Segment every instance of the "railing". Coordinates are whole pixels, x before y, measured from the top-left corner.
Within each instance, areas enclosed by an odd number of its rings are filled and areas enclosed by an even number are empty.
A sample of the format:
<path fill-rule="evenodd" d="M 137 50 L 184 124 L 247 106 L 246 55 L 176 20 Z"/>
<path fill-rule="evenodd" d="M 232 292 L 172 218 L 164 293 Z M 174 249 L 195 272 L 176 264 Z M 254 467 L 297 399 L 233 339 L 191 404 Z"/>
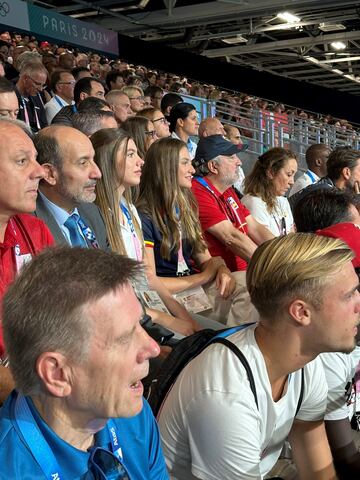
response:
<path fill-rule="evenodd" d="M 323 143 L 329 145 L 331 149 L 340 146 L 349 146 L 355 149 L 360 149 L 360 134 L 352 130 L 343 131 L 335 126 L 322 123 L 317 121 L 299 118 L 292 114 L 277 113 L 255 109 L 248 109 L 232 105 L 226 102 L 218 101 L 216 102 L 201 98 L 182 95 L 185 101 L 194 104 L 201 119 L 211 116 L 217 116 L 222 122 L 239 128 L 244 142 L 248 144 L 247 153 L 255 158 L 270 148 L 278 146 L 292 149 L 297 154 L 299 162 L 299 169 L 303 170 L 307 168 L 305 162 L 305 153 L 309 145 L 316 143 Z"/>

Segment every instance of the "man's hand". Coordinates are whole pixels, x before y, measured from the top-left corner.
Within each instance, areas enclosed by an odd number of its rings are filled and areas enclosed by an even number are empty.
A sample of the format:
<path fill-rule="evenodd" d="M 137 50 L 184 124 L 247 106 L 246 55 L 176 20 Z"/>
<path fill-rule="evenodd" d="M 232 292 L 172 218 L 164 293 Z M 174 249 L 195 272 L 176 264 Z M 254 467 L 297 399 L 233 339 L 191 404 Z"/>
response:
<path fill-rule="evenodd" d="M 220 295 L 226 300 L 234 291 L 236 287 L 236 283 L 234 278 L 230 271 L 225 265 L 221 265 L 217 271 L 216 282 L 216 287 L 218 290 Z"/>

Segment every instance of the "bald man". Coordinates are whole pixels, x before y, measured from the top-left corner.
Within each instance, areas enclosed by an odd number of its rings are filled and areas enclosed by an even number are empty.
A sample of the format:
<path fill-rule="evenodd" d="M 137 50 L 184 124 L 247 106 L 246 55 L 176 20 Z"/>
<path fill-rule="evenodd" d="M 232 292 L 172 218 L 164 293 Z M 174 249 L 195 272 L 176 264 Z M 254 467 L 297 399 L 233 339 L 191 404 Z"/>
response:
<path fill-rule="evenodd" d="M 96 197 L 95 189 L 97 180 L 101 178 L 101 173 L 94 161 L 94 151 L 91 142 L 87 136 L 74 128 L 61 125 L 54 125 L 42 130 L 36 137 L 35 144 L 38 154 L 38 162 L 43 166 L 45 175 L 40 185 L 40 194 L 37 201 L 35 214 L 45 221 L 58 244 L 88 248 L 97 247 L 107 249 L 106 230 L 99 209 L 93 203 Z"/>
<path fill-rule="evenodd" d="M 225 136 L 226 133 L 222 124 L 219 119 L 218 119 L 214 117 L 208 117 L 201 121 L 198 132 L 199 138 L 204 138 L 213 135 L 220 135 Z"/>

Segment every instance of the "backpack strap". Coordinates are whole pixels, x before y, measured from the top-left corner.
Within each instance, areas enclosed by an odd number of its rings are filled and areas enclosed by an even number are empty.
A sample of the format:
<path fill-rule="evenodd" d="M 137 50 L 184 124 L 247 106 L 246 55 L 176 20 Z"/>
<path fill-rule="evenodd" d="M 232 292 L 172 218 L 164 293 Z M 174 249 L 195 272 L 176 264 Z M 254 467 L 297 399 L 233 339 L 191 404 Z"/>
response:
<path fill-rule="evenodd" d="M 211 344 L 220 343 L 228 347 L 238 358 L 244 367 L 249 381 L 250 387 L 254 397 L 257 408 L 259 408 L 254 378 L 249 364 L 247 360 L 243 354 L 235 344 L 225 338 L 219 337 L 215 337 L 211 342 Z"/>
<path fill-rule="evenodd" d="M 296 411 L 295 416 L 297 415 L 301 407 L 302 402 L 304 393 L 304 368 L 302 368 L 301 371 L 301 387 L 300 394 L 298 402 Z"/>

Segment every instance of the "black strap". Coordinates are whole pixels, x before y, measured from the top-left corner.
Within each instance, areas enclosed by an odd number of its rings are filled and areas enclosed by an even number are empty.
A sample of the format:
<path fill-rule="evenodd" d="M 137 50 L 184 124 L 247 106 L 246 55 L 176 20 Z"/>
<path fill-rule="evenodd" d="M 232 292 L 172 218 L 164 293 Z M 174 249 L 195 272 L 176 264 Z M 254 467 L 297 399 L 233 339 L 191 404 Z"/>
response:
<path fill-rule="evenodd" d="M 247 360 L 243 354 L 238 348 L 235 344 L 225 338 L 219 337 L 214 339 L 211 343 L 212 344 L 216 343 L 220 343 L 228 347 L 239 359 L 244 367 L 246 371 L 252 393 L 253 393 L 255 402 L 258 409 L 258 403 L 256 390 L 254 378 L 249 364 Z M 297 415 L 301 407 L 302 402 L 304 394 L 304 367 L 301 370 L 301 385 L 300 394 L 296 410 L 295 416 Z"/>
<path fill-rule="evenodd" d="M 299 411 L 301 407 L 302 402 L 304 393 L 304 368 L 302 368 L 301 371 L 301 387 L 300 394 L 298 402 L 295 417 Z"/>
<path fill-rule="evenodd" d="M 249 364 L 247 360 L 243 354 L 235 344 L 225 338 L 219 337 L 214 339 L 211 343 L 212 344 L 216 343 L 220 343 L 226 346 L 238 357 L 245 369 L 249 381 L 250 387 L 254 397 L 257 408 L 259 408 L 254 378 Z"/>

